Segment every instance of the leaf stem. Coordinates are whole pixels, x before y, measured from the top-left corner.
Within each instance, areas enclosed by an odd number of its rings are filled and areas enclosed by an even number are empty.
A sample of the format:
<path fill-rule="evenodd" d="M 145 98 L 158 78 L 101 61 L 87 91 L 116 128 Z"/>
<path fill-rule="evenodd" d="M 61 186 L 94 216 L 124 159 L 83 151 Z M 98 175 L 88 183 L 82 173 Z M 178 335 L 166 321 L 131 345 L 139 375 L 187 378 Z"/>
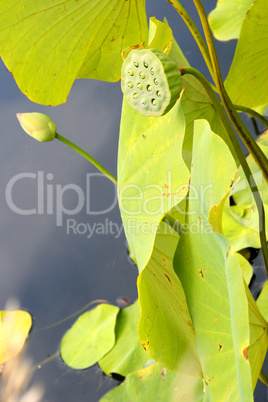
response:
<path fill-rule="evenodd" d="M 210 73 L 213 78 L 214 73 L 213 69 L 209 52 L 206 44 L 196 26 L 190 16 L 185 9 L 178 0 L 167 0 L 175 9 L 179 14 L 180 15 L 190 31 L 196 42 L 202 54 L 207 66 Z"/>
<path fill-rule="evenodd" d="M 182 229 L 180 223 L 168 213 L 167 213 L 162 220 L 164 222 L 170 226 L 173 230 L 177 232 L 178 235 L 181 235 L 182 231 Z"/>
<path fill-rule="evenodd" d="M 237 111 L 243 112 L 249 115 L 254 118 L 258 119 L 267 129 L 268 127 L 268 120 L 260 114 L 257 112 L 247 107 L 241 105 L 237 105 L 235 104 L 234 106 Z"/>
<path fill-rule="evenodd" d="M 224 110 L 223 106 L 220 102 L 217 96 L 211 87 L 210 83 L 206 79 L 199 71 L 190 67 L 180 69 L 182 75 L 186 74 L 190 74 L 196 77 L 203 86 L 210 98 L 218 114 L 222 121 L 229 136 L 231 142 L 237 155 L 250 187 L 257 206 L 259 217 L 259 223 L 260 241 L 263 254 L 264 261 L 266 268 L 267 278 L 268 276 L 268 250 L 266 241 L 265 220 L 265 214 L 261 197 L 258 190 L 254 177 L 249 167 L 240 145 L 240 144 L 231 124 Z"/>
<path fill-rule="evenodd" d="M 217 87 L 223 104 L 226 111 L 234 127 L 249 151 L 252 155 L 254 159 L 261 171 L 267 183 L 268 183 L 268 161 L 265 155 L 249 132 L 238 114 L 225 89 L 222 78 L 221 72 L 217 55 L 212 35 L 204 8 L 200 0 L 193 0 L 194 3 L 199 15 L 203 28 L 214 73 L 212 76 Z"/>
<path fill-rule="evenodd" d="M 64 137 L 57 133 L 56 134 L 56 138 L 75 150 L 75 151 L 79 153 L 95 166 L 95 167 L 109 179 L 114 183 L 117 184 L 117 179 L 108 171 L 96 160 L 90 155 L 84 151 L 84 150 L 77 146 L 75 144 L 68 140 Z"/>
<path fill-rule="evenodd" d="M 259 375 L 259 379 L 267 386 L 268 386 L 268 376 L 263 372 L 265 371 L 261 370 Z"/>

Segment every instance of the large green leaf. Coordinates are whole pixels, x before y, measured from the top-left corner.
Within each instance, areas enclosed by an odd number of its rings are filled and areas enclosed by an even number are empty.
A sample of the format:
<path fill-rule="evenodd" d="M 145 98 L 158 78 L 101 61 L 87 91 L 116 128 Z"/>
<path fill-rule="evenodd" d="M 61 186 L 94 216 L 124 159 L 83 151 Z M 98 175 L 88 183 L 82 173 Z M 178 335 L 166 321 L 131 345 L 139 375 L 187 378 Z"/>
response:
<path fill-rule="evenodd" d="M 268 281 L 266 281 L 262 290 L 257 300 L 257 303 L 258 307 L 266 321 L 268 321 Z"/>
<path fill-rule="evenodd" d="M 236 253 L 237 258 L 241 269 L 242 274 L 248 286 L 252 278 L 253 272 L 252 267 L 248 260 L 242 255 L 240 253 Z"/>
<path fill-rule="evenodd" d="M 56 0 L 33 1 L 29 0 L 0 0 L 0 53 L 4 62 L 13 75 L 21 91 L 33 101 L 44 104 L 56 105 L 65 102 L 74 80 L 78 78 L 92 78 L 107 81 L 119 81 L 121 74 L 121 51 L 128 46 L 136 45 L 147 40 L 148 31 L 145 8 L 145 0 L 128 1 L 122 0 L 70 0 L 66 1 Z"/>
<path fill-rule="evenodd" d="M 165 401 L 172 402 L 179 401 L 188 402 L 192 401 L 197 402 L 202 401 L 204 397 L 203 386 L 203 381 L 199 378 L 187 376 L 170 371 L 165 368 L 158 363 L 156 363 L 144 369 L 128 375 L 124 383 L 112 390 L 101 399 L 101 402 L 111 401 L 116 402 L 129 402 L 133 401 L 138 402 L 159 401 Z"/>
<path fill-rule="evenodd" d="M 139 298 L 141 309 L 141 317 L 138 330 L 139 336 L 144 348 L 155 359 L 169 369 L 193 376 L 202 377 L 202 373 L 196 347 L 195 337 L 192 324 L 187 305 L 183 288 L 173 268 L 173 257 L 178 243 L 179 237 L 177 233 L 169 226 L 162 222 L 159 227 L 154 246 L 153 252 L 150 260 L 146 267 L 139 276 L 138 281 L 138 286 Z"/>
<path fill-rule="evenodd" d="M 174 259 L 174 266 L 183 286 L 185 292 L 187 303 L 195 330 L 197 347 L 204 375 L 208 400 L 252 400 L 251 376 L 249 363 L 242 351 L 249 346 L 249 339 L 248 307 L 241 270 L 234 250 L 227 239 L 220 235 L 212 232 L 208 224 L 209 210 L 223 199 L 228 191 L 236 169 L 236 165 L 225 143 L 211 131 L 207 122 L 198 120 L 195 124 L 191 178 L 187 221 L 189 225 L 188 232 L 181 235 Z"/>
<path fill-rule="evenodd" d="M 229 239 L 236 250 L 240 250 L 244 248 L 251 247 L 260 248 L 259 227 L 259 216 L 254 198 L 242 169 L 240 165 L 238 170 L 238 174 L 240 177 L 240 182 L 236 184 L 230 193 L 236 205 L 230 205 L 229 199 L 224 203 L 222 222 L 223 234 Z M 263 201 L 266 218 L 266 223 L 267 237 L 268 235 L 268 187 L 256 163 L 251 155 L 246 158 Z M 268 134 L 265 134 L 259 137 L 258 142 L 260 147 L 266 156 L 268 156 Z"/>
<path fill-rule="evenodd" d="M 238 39 L 242 23 L 245 17 L 247 11 L 250 7 L 254 0 L 218 0 L 216 8 L 209 14 L 209 23 L 212 30 L 215 36 L 219 40 L 226 41 L 232 39 Z"/>
<path fill-rule="evenodd" d="M 67 332 L 62 339 L 61 343 L 60 352 L 63 361 L 69 366 L 75 369 L 82 369 L 87 368 L 97 362 L 114 346 L 115 340 L 115 327 L 117 315 L 119 311 L 119 308 L 108 304 L 103 304 L 81 315 L 72 327 Z"/>
<path fill-rule="evenodd" d="M 140 308 L 137 300 L 134 304 L 120 311 L 117 318 L 115 333 L 116 340 L 114 346 L 98 363 L 100 367 L 105 374 L 117 373 L 125 377 L 128 374 L 144 368 L 145 364 L 150 358 L 150 357 L 144 350 L 139 339 L 137 331 L 138 323 L 140 316 Z"/>
<path fill-rule="evenodd" d="M 223 139 L 228 145 L 234 158 L 237 158 L 236 153 L 222 122 L 216 110 L 204 88 L 196 78 L 188 74 L 182 76 L 184 89 L 182 96 L 182 108 L 184 113 L 186 126 L 183 147 L 183 157 L 189 169 L 191 165 L 191 160 L 193 137 L 194 121 L 200 119 L 206 119 L 209 123 L 213 131 Z M 173 39 L 171 50 L 169 56 L 175 61 L 179 68 L 189 67 L 190 65 L 185 57 L 176 41 Z"/>
<path fill-rule="evenodd" d="M 251 368 L 252 381 L 253 389 L 255 388 L 259 375 L 261 369 L 267 352 L 268 342 L 268 324 L 265 319 L 262 315 L 247 286 L 245 285 L 246 292 L 248 301 L 249 318 L 250 330 L 250 341 L 249 348 L 244 349 L 243 353 L 245 357 L 249 360 Z M 262 310 L 262 313 L 265 313 L 265 310 Z M 262 308 L 261 303 L 259 308 Z M 267 296 L 266 298 L 266 304 L 267 302 Z"/>
<path fill-rule="evenodd" d="M 146 117 L 141 115 L 124 100 L 123 104 L 120 133 L 118 163 L 118 194 L 120 210 L 127 239 L 138 265 L 140 273 L 148 262 L 153 248 L 155 236 L 159 222 L 166 213 L 170 209 L 186 196 L 188 189 L 189 172 L 182 158 L 182 146 L 184 135 L 184 118 L 179 99 L 171 111 L 162 117 Z"/>
<path fill-rule="evenodd" d="M 170 51 L 172 45 L 173 37 L 172 31 L 169 26 L 165 23 L 158 20 L 154 17 L 153 16 L 150 20 L 149 31 L 148 48 L 157 49 L 161 51 L 166 53 L 168 55 Z"/>
<path fill-rule="evenodd" d="M 267 67 L 268 61 L 268 42 L 267 38 L 268 22 L 268 4 L 267 0 L 255 0 L 252 6 L 249 10 L 243 22 L 235 54 L 226 82 L 226 88 L 233 102 L 237 104 L 253 108 L 259 107 L 268 104 L 268 71 Z"/>
<path fill-rule="evenodd" d="M 242 353 L 249 346 L 248 310 L 241 271 L 233 249 L 227 239 L 220 235 L 214 233 L 206 234 L 189 233 L 181 236 L 175 258 L 176 271 L 182 283 L 186 296 L 187 302 L 192 319 L 196 335 L 197 347 L 207 387 L 206 391 L 212 400 L 240 400 L 252 400 L 252 391 L 250 365 Z"/>

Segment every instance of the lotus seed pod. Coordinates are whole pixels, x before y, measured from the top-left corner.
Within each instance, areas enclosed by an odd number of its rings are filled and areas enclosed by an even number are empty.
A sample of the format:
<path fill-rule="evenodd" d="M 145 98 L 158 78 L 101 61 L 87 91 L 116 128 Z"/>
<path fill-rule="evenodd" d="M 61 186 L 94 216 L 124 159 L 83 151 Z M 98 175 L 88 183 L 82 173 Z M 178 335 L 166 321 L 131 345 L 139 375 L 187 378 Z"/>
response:
<path fill-rule="evenodd" d="M 53 121 L 47 116 L 43 114 L 39 113 L 17 113 L 17 117 L 21 125 L 25 132 L 34 138 L 39 141 L 44 142 L 50 141 L 54 139 L 56 135 L 57 128 Z"/>
<path fill-rule="evenodd" d="M 160 116 L 166 114 L 175 104 L 182 89 L 182 80 L 180 71 L 175 62 L 170 57 L 156 49 L 136 49 L 131 51 L 122 66 L 121 75 L 121 84 L 122 92 L 124 93 L 129 104 L 141 114 L 145 116 Z"/>

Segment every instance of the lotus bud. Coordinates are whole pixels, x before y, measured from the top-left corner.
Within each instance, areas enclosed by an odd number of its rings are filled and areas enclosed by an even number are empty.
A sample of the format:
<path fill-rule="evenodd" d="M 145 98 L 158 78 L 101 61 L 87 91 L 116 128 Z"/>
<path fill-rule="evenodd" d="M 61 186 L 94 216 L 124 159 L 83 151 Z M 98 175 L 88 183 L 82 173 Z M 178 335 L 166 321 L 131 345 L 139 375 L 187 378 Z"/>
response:
<path fill-rule="evenodd" d="M 53 121 L 47 116 L 43 114 L 39 113 L 17 113 L 17 117 L 21 125 L 25 132 L 37 140 L 43 142 L 51 141 L 55 138 L 56 134 L 57 128 Z"/>
<path fill-rule="evenodd" d="M 167 113 L 175 104 L 179 96 L 182 89 L 182 82 L 181 73 L 177 65 L 170 57 L 158 50 L 154 49 L 138 49 L 130 52 L 127 58 L 123 63 L 121 73 L 121 88 L 129 104 L 141 114 L 145 116 L 161 116 Z"/>

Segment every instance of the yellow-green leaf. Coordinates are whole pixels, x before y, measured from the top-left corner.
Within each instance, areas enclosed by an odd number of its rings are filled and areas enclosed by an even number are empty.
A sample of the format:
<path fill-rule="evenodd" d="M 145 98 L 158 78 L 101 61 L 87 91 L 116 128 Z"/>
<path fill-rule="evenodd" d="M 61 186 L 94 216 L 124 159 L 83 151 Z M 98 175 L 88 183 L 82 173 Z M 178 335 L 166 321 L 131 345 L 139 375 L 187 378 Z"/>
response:
<path fill-rule="evenodd" d="M 32 320 L 31 316 L 28 312 L 20 310 L 14 311 L 0 311 L 0 365 L 18 354 L 22 348 L 24 344 L 32 325 Z"/>
<path fill-rule="evenodd" d="M 138 44 L 147 40 L 148 31 L 145 7 L 145 0 L 128 1 L 122 0 L 45 0 L 41 1 L 23 0 L 1 0 L 0 17 L 0 53 L 4 62 L 13 75 L 21 91 L 34 101 L 38 103 L 56 105 L 65 102 L 74 80 L 78 78 L 92 78 L 107 81 L 119 81 L 121 74 L 121 51 L 129 46 Z"/>

